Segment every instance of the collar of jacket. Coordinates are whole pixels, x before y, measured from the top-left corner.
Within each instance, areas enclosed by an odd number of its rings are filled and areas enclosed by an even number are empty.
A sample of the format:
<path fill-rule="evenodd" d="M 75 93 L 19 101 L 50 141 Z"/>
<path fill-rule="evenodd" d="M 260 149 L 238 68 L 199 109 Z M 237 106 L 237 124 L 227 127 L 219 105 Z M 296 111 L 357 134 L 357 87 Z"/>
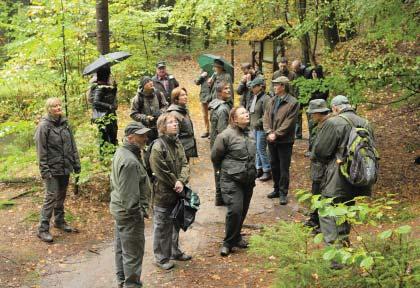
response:
<path fill-rule="evenodd" d="M 54 118 L 50 115 L 49 114 L 45 116 L 42 118 L 56 126 L 58 126 L 64 124 L 66 121 L 67 123 L 67 118 L 66 118 L 63 116 L 62 116 L 58 118 Z"/>
<path fill-rule="evenodd" d="M 140 96 L 148 98 L 152 98 L 155 94 L 155 90 L 152 90 L 150 94 L 145 93 L 144 89 L 142 87 L 139 91 Z"/>
<path fill-rule="evenodd" d="M 209 105 L 209 109 L 215 109 L 221 105 L 227 102 L 225 101 L 224 101 L 218 98 L 216 98 L 210 102 Z"/>
<path fill-rule="evenodd" d="M 122 147 L 130 151 L 131 152 L 139 159 L 141 158 L 140 147 L 137 145 L 129 143 L 126 138 L 124 138 Z"/>
<path fill-rule="evenodd" d="M 246 136 L 248 136 L 248 135 L 250 131 L 249 126 L 248 126 L 244 128 L 242 128 L 238 126 L 232 126 L 230 125 L 231 128 L 238 131 Z"/>
<path fill-rule="evenodd" d="M 257 96 L 257 100 L 258 99 L 264 95 L 266 93 L 264 92 L 266 91 L 262 90 L 255 96 Z"/>
<path fill-rule="evenodd" d="M 282 101 L 289 102 L 290 100 L 290 95 L 288 94 L 286 94 L 280 97 L 276 95 L 275 96 L 275 97 L 279 97 L 281 100 Z"/>
<path fill-rule="evenodd" d="M 175 104 L 172 104 L 168 107 L 167 112 L 170 112 L 175 111 L 180 113 L 184 115 L 186 115 L 188 111 L 189 110 L 185 107 Z"/>
<path fill-rule="evenodd" d="M 176 135 L 171 135 L 165 134 L 160 137 L 166 142 L 171 144 L 175 144 L 178 139 L 178 136 Z"/>
<path fill-rule="evenodd" d="M 346 108 L 342 110 L 337 114 L 340 114 L 348 112 L 352 113 L 357 114 L 355 110 L 352 108 Z"/>

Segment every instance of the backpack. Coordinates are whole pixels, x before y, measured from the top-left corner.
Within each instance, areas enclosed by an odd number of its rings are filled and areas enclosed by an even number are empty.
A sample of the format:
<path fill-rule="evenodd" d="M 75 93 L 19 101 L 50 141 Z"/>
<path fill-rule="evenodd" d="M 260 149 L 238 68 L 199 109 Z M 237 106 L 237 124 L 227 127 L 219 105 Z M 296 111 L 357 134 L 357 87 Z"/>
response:
<path fill-rule="evenodd" d="M 369 187 L 376 183 L 378 174 L 379 163 L 379 154 L 375 147 L 372 136 L 367 128 L 363 127 L 356 127 L 352 121 L 347 117 L 343 115 L 338 115 L 352 126 L 344 154 L 344 159 L 340 166 L 340 172 L 349 183 L 357 187 Z"/>

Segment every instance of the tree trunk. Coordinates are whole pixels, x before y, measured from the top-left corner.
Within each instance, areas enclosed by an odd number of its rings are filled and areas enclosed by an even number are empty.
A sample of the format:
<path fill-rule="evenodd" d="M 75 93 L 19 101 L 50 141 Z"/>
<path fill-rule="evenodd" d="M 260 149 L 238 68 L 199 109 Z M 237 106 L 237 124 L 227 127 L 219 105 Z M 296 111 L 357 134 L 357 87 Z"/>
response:
<path fill-rule="evenodd" d="M 207 18 L 205 21 L 204 42 L 204 49 L 208 49 L 210 46 L 210 33 L 211 25 L 209 20 Z"/>
<path fill-rule="evenodd" d="M 100 54 L 104 55 L 110 52 L 109 33 L 109 23 L 108 4 L 108 0 L 96 0 L 96 25 L 97 29 L 96 33 L 97 41 L 97 49 Z"/>
<path fill-rule="evenodd" d="M 300 36 L 301 50 L 302 54 L 301 55 L 301 61 L 307 66 L 310 62 L 311 47 L 310 42 L 310 36 L 308 32 L 307 32 Z M 297 0 L 296 3 L 297 10 L 298 12 L 299 22 L 302 23 L 305 21 L 306 13 L 306 4 L 307 6 L 306 0 Z"/>
<path fill-rule="evenodd" d="M 329 11 L 328 15 L 324 21 L 323 22 L 323 26 L 325 45 L 331 49 L 332 50 L 334 50 L 336 45 L 339 43 L 339 33 L 336 18 L 336 16 L 334 12 L 334 7 L 331 0 L 326 0 L 324 5 L 328 5 L 328 9 Z"/>

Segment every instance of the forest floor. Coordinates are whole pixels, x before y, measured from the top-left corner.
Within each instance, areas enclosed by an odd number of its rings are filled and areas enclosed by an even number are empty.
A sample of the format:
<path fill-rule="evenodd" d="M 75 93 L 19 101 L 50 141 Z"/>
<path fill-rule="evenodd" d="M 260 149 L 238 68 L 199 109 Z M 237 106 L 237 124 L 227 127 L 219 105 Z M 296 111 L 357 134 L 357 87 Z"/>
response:
<path fill-rule="evenodd" d="M 99 179 L 94 183 L 81 189 L 80 196 L 75 196 L 70 188 L 66 202 L 67 217 L 81 232 L 76 234 L 65 234 L 53 228 L 54 244 L 46 244 L 36 238 L 39 211 L 43 201 L 43 190 L 41 182 L 17 184 L 0 184 L 0 199 L 9 199 L 24 192 L 28 193 L 14 200 L 16 204 L 0 211 L 0 287 L 116 287 L 112 241 L 113 233 L 113 222 L 108 209 L 108 203 L 98 201 L 94 195 L 102 192 L 104 179 Z M 193 227 L 185 233 L 181 232 L 181 248 L 194 257 L 190 262 L 178 262 L 176 268 L 164 273 L 153 265 L 152 240 L 152 227 L 150 219 L 146 221 L 146 245 L 143 267 L 142 279 L 147 287 L 269 287 L 275 277 L 275 270 L 263 268 L 261 257 L 249 254 L 244 250 L 238 250 L 225 259 L 218 255 L 224 232 L 225 207 L 214 207 L 214 185 L 212 168 L 209 158 L 209 140 L 198 137 L 203 130 L 198 99 L 199 87 L 194 85 L 192 80 L 200 70 L 192 57 L 184 55 L 168 59 L 169 69 L 189 92 L 190 108 L 195 127 L 200 157 L 191 161 L 191 186 L 200 196 L 202 204 Z M 381 167 L 380 178 L 375 190 L 375 195 L 397 194 L 397 198 L 402 201 L 395 211 L 395 221 L 419 227 L 419 165 L 414 164 L 414 158 L 420 154 L 419 112 L 409 106 L 396 107 L 382 106 L 373 108 L 362 107 L 362 112 L 374 125 L 379 149 L 381 153 Z M 295 141 L 291 170 L 290 204 L 281 207 L 276 200 L 267 199 L 266 194 L 272 191 L 272 182 L 257 183 L 243 232 L 246 238 L 260 232 L 261 227 L 283 220 L 301 222 L 305 219 L 305 209 L 296 203 L 292 193 L 298 189 L 310 189 L 309 170 L 309 160 L 303 156 L 307 148 L 307 140 Z M 123 106 L 119 112 L 120 133 L 128 120 L 128 106 Z M 244 45 L 236 56 L 237 63 L 248 61 L 249 49 Z M 212 51 L 224 55 L 226 59 L 228 50 Z M 236 79 L 240 79 L 240 71 L 236 71 Z M 414 231 L 418 236 L 418 228 Z"/>

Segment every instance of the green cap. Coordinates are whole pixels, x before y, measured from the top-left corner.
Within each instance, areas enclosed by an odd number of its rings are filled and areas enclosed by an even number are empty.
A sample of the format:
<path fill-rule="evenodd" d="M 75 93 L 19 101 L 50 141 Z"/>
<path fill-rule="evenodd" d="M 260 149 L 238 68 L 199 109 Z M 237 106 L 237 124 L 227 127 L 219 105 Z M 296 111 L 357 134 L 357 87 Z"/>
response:
<path fill-rule="evenodd" d="M 127 136 L 133 134 L 134 134 L 142 135 L 147 133 L 151 130 L 139 122 L 136 122 L 132 121 L 126 127 L 124 131 L 126 137 Z"/>
<path fill-rule="evenodd" d="M 249 86 L 252 88 L 258 85 L 264 86 L 262 85 L 266 84 L 263 82 L 265 82 L 263 77 L 258 76 L 256 77 L 251 81 L 250 80 Z"/>
<path fill-rule="evenodd" d="M 166 67 L 166 62 L 164 61 L 159 61 L 158 63 L 157 61 L 156 67 L 159 68 Z"/>
<path fill-rule="evenodd" d="M 309 102 L 309 106 L 307 112 L 309 114 L 317 113 L 321 113 L 330 111 L 330 110 L 327 106 L 327 104 L 325 100 L 321 99 L 314 99 Z"/>
<path fill-rule="evenodd" d="M 346 96 L 340 95 L 335 96 L 332 100 L 331 103 L 332 106 L 336 106 L 344 104 L 350 104 L 348 98 Z"/>
<path fill-rule="evenodd" d="M 288 84 L 290 82 L 288 78 L 284 76 L 281 76 L 277 78 L 273 80 L 272 79 L 272 84 Z"/>

